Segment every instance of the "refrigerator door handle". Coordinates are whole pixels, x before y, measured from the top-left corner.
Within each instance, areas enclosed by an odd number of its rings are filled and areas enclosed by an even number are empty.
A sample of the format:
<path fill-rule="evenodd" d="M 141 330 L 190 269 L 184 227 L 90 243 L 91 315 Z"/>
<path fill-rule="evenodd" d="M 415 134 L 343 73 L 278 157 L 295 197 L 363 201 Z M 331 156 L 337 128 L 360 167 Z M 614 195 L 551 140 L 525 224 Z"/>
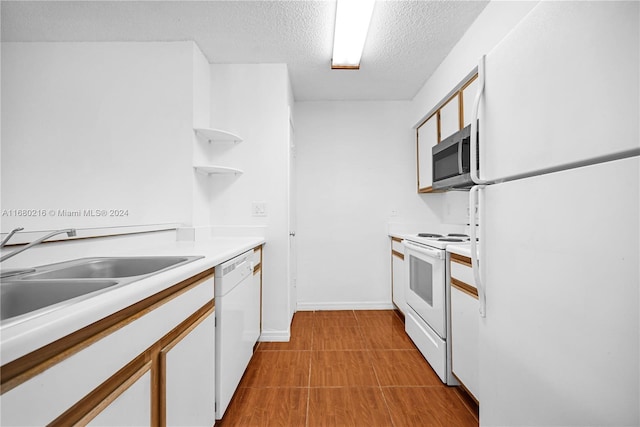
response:
<path fill-rule="evenodd" d="M 473 272 L 476 286 L 478 291 L 479 309 L 480 317 L 484 318 L 486 315 L 486 297 L 484 284 L 482 282 L 478 255 L 477 234 L 476 205 L 479 213 L 480 211 L 478 192 L 485 186 L 474 186 L 470 189 L 469 196 L 470 218 L 470 248 Z"/>
<path fill-rule="evenodd" d="M 484 93 L 485 83 L 485 54 L 479 59 L 478 72 L 478 87 L 472 110 L 470 143 L 470 176 L 472 181 L 477 185 L 485 184 L 488 182 L 479 178 L 478 163 L 479 156 L 478 149 L 478 119 L 480 102 Z"/>

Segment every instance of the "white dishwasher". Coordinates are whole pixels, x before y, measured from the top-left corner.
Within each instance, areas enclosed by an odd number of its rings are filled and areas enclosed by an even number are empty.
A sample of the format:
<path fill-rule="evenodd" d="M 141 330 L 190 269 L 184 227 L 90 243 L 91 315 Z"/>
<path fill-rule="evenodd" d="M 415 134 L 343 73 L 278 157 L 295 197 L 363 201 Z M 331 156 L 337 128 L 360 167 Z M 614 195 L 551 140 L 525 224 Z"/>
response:
<path fill-rule="evenodd" d="M 222 418 L 253 354 L 253 350 L 260 333 L 260 291 L 253 280 L 253 249 L 215 267 L 215 316 L 216 322 L 215 343 L 216 420 Z"/>

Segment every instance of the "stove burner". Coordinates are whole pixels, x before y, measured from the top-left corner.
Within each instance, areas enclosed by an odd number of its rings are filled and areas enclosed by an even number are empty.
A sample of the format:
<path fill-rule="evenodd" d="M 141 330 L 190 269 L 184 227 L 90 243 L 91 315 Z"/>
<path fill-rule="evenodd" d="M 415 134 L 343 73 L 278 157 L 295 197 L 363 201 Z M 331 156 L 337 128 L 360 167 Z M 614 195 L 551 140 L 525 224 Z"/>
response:
<path fill-rule="evenodd" d="M 446 238 L 441 238 L 437 239 L 438 241 L 449 242 L 462 242 L 465 240 L 457 238 L 445 237 Z"/>
<path fill-rule="evenodd" d="M 442 238 L 443 236 L 439 234 L 427 233 L 420 233 L 416 236 L 420 237 L 429 238 Z"/>
<path fill-rule="evenodd" d="M 447 234 L 447 237 L 456 237 L 469 238 L 469 236 L 465 234 L 462 234 L 451 233 Z"/>

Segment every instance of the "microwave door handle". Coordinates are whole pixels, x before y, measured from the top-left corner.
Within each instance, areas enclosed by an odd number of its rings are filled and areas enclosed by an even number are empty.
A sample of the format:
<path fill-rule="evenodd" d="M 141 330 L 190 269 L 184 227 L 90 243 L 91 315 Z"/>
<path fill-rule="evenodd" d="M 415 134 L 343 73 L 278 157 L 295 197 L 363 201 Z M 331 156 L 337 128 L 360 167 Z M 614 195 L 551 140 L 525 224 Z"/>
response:
<path fill-rule="evenodd" d="M 461 138 L 458 142 L 458 154 L 457 158 L 458 162 L 458 172 L 461 176 L 464 173 L 463 168 L 463 146 L 464 138 Z"/>

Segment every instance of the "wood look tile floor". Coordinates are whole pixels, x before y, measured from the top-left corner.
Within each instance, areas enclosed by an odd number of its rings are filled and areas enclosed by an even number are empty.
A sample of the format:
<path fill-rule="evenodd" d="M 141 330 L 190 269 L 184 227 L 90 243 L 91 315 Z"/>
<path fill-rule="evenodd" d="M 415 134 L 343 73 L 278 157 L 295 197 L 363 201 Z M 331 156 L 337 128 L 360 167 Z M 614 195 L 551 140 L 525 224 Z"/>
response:
<path fill-rule="evenodd" d="M 291 326 L 291 341 L 284 343 L 260 343 L 226 412 L 224 418 L 216 423 L 216 427 L 289 426 L 311 427 L 320 426 L 389 426 L 393 427 L 426 426 L 460 427 L 478 426 L 478 409 L 460 389 L 443 385 L 404 331 L 404 323 L 393 310 L 376 311 L 325 311 L 296 313 Z"/>

